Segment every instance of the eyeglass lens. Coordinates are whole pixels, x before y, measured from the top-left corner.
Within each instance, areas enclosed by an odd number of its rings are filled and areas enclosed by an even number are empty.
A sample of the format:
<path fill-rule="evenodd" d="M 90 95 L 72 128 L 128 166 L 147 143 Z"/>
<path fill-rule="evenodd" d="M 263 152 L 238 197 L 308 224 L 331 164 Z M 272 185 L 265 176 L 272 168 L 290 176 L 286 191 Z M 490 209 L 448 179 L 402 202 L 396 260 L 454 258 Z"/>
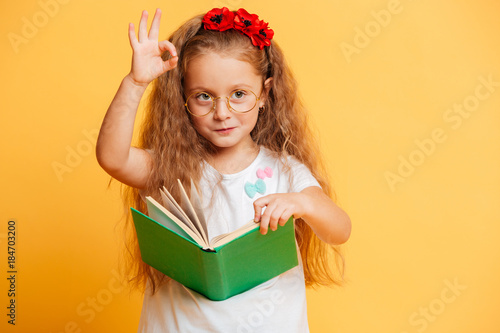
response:
<path fill-rule="evenodd" d="M 186 104 L 190 113 L 197 115 L 204 115 L 212 111 L 215 107 L 215 101 L 217 98 L 205 92 L 199 92 L 191 95 L 189 97 Z M 257 102 L 257 97 L 253 92 L 246 90 L 235 90 L 227 99 L 230 109 L 237 112 L 247 112 L 253 109 Z M 224 100 L 224 97 L 220 98 Z"/>

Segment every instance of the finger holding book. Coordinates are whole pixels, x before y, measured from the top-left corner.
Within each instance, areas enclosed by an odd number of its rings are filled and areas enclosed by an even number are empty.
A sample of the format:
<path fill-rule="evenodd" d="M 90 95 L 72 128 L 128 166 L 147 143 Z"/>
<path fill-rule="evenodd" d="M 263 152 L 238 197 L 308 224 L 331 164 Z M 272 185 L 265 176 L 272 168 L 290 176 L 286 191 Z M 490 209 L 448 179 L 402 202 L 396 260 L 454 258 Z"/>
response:
<path fill-rule="evenodd" d="M 255 215 L 254 222 L 260 222 L 260 230 L 261 234 L 265 235 L 269 228 L 273 231 L 277 230 L 278 224 L 283 227 L 285 224 L 292 215 L 296 218 L 300 218 L 302 216 L 303 206 L 303 199 L 301 193 L 279 193 L 265 196 L 258 199 L 254 202 Z"/>

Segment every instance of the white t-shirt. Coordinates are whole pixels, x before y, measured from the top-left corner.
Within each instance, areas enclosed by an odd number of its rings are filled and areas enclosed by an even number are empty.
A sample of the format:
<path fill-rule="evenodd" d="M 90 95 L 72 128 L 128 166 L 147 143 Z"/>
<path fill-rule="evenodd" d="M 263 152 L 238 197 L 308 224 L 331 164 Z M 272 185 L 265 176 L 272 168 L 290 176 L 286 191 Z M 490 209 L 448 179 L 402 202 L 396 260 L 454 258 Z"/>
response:
<path fill-rule="evenodd" d="M 303 268 L 300 253 L 297 248 L 299 265 L 276 277 L 243 293 L 222 301 L 213 301 L 173 280 L 161 286 L 152 297 L 148 284 L 144 298 L 138 333 L 190 332 L 232 332 L 241 333 L 274 332 L 298 333 L 309 332 L 307 317 L 306 299 Z M 209 238 L 232 231 L 254 218 L 253 202 L 260 197 L 274 193 L 299 192 L 308 187 L 320 185 L 306 167 L 293 158 L 288 159 L 291 165 L 292 181 L 290 186 L 289 178 L 283 170 L 282 164 L 268 149 L 262 148 L 257 157 L 247 168 L 235 174 L 223 175 L 220 186 L 215 186 L 214 182 L 218 182 L 217 171 L 207 164 L 200 184 L 202 199 L 207 219 Z"/>

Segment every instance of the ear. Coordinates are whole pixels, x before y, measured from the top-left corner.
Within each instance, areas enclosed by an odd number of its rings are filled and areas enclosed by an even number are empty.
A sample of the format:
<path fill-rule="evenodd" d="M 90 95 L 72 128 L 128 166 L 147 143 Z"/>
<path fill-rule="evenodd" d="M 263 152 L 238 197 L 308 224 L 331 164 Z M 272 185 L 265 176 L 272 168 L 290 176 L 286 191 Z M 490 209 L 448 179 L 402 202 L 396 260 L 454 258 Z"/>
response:
<path fill-rule="evenodd" d="M 261 94 L 261 97 L 259 101 L 259 107 L 263 107 L 266 101 L 269 91 L 271 87 L 271 83 L 273 79 L 274 78 L 270 77 L 266 79 L 263 85 L 263 90 Z"/>

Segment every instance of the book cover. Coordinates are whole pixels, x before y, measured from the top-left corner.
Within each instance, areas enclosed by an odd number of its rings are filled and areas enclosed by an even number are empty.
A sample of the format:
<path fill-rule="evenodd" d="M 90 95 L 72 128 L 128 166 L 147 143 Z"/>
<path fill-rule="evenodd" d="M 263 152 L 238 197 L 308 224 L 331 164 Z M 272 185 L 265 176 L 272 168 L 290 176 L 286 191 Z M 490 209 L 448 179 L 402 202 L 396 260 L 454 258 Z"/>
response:
<path fill-rule="evenodd" d="M 293 217 L 283 227 L 279 226 L 276 231 L 270 231 L 265 235 L 260 234 L 258 226 L 235 239 L 212 250 L 205 250 L 198 244 L 191 239 L 181 235 L 131 207 L 131 210 L 143 261 L 180 283 L 212 300 L 223 300 L 248 290 L 298 265 L 298 260 L 295 239 Z"/>

